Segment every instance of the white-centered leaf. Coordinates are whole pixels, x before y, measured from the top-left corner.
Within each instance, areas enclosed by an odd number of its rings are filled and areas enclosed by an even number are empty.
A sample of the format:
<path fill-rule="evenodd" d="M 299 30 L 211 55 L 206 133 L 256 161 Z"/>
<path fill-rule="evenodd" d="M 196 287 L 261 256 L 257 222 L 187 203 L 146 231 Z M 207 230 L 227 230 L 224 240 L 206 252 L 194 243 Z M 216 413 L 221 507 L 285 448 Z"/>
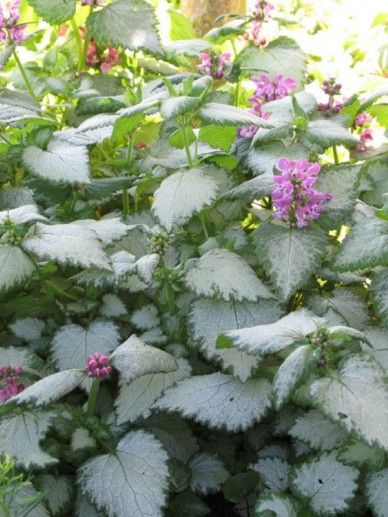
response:
<path fill-rule="evenodd" d="M 330 450 L 339 447 L 347 436 L 346 432 L 340 427 L 326 418 L 317 410 L 310 410 L 307 414 L 298 417 L 289 432 L 290 435 L 295 438 L 306 442 L 312 447 L 321 451 Z"/>
<path fill-rule="evenodd" d="M 386 370 L 388 370 L 388 330 L 380 328 L 374 327 L 370 327 L 364 330 L 364 334 L 369 341 L 369 345 L 367 344 L 363 345 L 363 351 L 373 356 L 374 359 L 381 364 L 382 367 Z"/>
<path fill-rule="evenodd" d="M 136 517 L 161 517 L 163 507 L 165 503 L 168 484 L 168 471 L 167 462 L 168 456 L 161 446 L 160 442 L 151 435 L 141 431 L 134 431 L 125 435 L 118 444 L 115 454 L 108 454 L 95 457 L 82 464 L 78 472 L 78 482 L 82 491 L 96 506 L 98 510 L 104 510 L 109 517 L 127 516 Z"/>
<path fill-rule="evenodd" d="M 270 494 L 270 495 L 262 497 L 258 500 L 256 507 L 256 513 L 258 516 L 265 515 L 269 512 L 273 513 L 277 517 L 297 517 L 297 512 L 292 500 L 289 497 L 282 494 Z"/>
<path fill-rule="evenodd" d="M 36 382 L 28 387 L 16 396 L 12 397 L 12 401 L 18 404 L 31 404 L 34 406 L 43 406 L 55 401 L 71 392 L 74 389 L 80 385 L 81 381 L 85 375 L 81 370 L 66 370 L 48 376 Z"/>
<path fill-rule="evenodd" d="M 0 244 L 0 291 L 9 289 L 22 283 L 32 276 L 35 270 L 35 266 L 31 259 L 18 247 L 7 244 Z"/>
<path fill-rule="evenodd" d="M 274 378 L 273 385 L 275 400 L 275 406 L 278 410 L 284 404 L 302 377 L 310 355 L 312 351 L 311 347 L 308 345 L 299 346 L 299 347 L 288 355 L 279 368 Z"/>
<path fill-rule="evenodd" d="M 198 259 L 193 259 L 185 275 L 185 282 L 188 288 L 197 294 L 207 297 L 215 297 L 220 298 L 226 301 L 232 300 L 239 301 L 256 301 L 260 298 L 273 298 L 272 294 L 256 275 L 251 267 L 240 256 L 225 249 L 215 249 L 206 253 Z"/>
<path fill-rule="evenodd" d="M 205 206 L 210 206 L 216 196 L 218 188 L 217 182 L 203 170 L 199 169 L 192 169 L 182 172 L 177 172 L 164 179 L 154 195 L 153 212 L 163 225 L 169 232 L 175 225 L 179 226 L 184 225 L 194 214 L 200 212 Z"/>
<path fill-rule="evenodd" d="M 74 146 L 85 146 L 97 143 L 101 143 L 105 139 L 111 137 L 114 123 L 118 116 L 114 115 L 102 113 L 87 119 L 76 128 L 70 128 L 55 132 L 53 136 L 57 139 L 62 140 Z"/>
<path fill-rule="evenodd" d="M 254 239 L 258 257 L 281 295 L 282 299 L 286 301 L 298 289 L 304 286 L 314 272 L 318 270 L 326 249 L 327 239 L 323 231 L 318 228 L 291 229 L 276 225 L 267 223 L 261 225 L 254 235 Z"/>
<path fill-rule="evenodd" d="M 343 242 L 342 246 L 334 261 L 334 266 L 337 271 L 352 271 L 372 268 L 376 266 L 388 266 L 388 221 L 372 217 L 363 217 L 360 221 L 356 222 Z"/>
<path fill-rule="evenodd" d="M 340 367 L 339 373 L 331 378 L 323 378 L 316 381 L 310 387 L 311 396 L 316 404 L 331 418 L 346 428 L 349 432 L 354 431 L 360 435 L 364 441 L 371 445 L 376 444 L 388 450 L 388 397 L 384 372 L 380 365 L 366 355 L 354 354 L 343 361 Z"/>
<path fill-rule="evenodd" d="M 305 308 L 298 311 L 290 313 L 274 323 L 230 331 L 224 333 L 218 338 L 217 342 L 219 346 L 231 346 L 261 355 L 277 352 L 291 345 L 294 341 L 315 331 L 319 325 L 325 324 L 325 320 L 316 316 Z"/>
<path fill-rule="evenodd" d="M 205 495 L 209 493 L 219 491 L 221 486 L 229 476 L 229 474 L 221 460 L 215 455 L 205 452 L 199 452 L 191 459 L 188 465 L 191 471 L 190 485 L 193 491 Z"/>
<path fill-rule="evenodd" d="M 388 513 L 388 492 L 387 488 L 388 484 L 388 468 L 384 469 L 384 470 L 371 474 L 368 480 L 366 487 L 366 492 L 368 500 L 373 509 L 376 516 L 379 517 L 387 517 Z"/>
<path fill-rule="evenodd" d="M 292 487 L 296 494 L 308 500 L 311 506 L 312 510 L 318 514 L 333 515 L 337 515 L 348 508 L 348 501 L 353 497 L 357 487 L 356 481 L 359 473 L 354 467 L 345 466 L 336 459 L 336 453 L 332 452 L 324 454 L 319 458 L 303 464 L 295 468 L 292 477 Z"/>
<path fill-rule="evenodd" d="M 357 137 L 348 131 L 348 129 L 331 120 L 313 120 L 308 123 L 305 134 L 305 138 L 312 143 L 317 144 L 325 148 L 335 145 L 345 145 L 354 146 L 360 142 Z"/>
<path fill-rule="evenodd" d="M 381 319 L 383 325 L 388 329 L 388 268 L 384 268 L 375 275 L 372 281 L 370 292 L 370 296 L 374 305 L 375 312 L 378 314 Z"/>
<path fill-rule="evenodd" d="M 244 109 L 229 105 L 215 102 L 211 102 L 204 105 L 200 110 L 200 116 L 206 123 L 224 126 L 229 125 L 233 126 L 248 125 L 254 125 L 265 128 L 272 127 L 271 121 L 268 121 L 251 113 L 248 109 L 244 110 Z"/>
<path fill-rule="evenodd" d="M 287 461 L 277 458 L 271 458 L 269 457 L 260 459 L 256 464 L 250 466 L 250 468 L 258 473 L 262 479 L 267 488 L 271 490 L 271 491 L 280 492 L 286 491 L 288 487 L 288 480 L 289 466 Z"/>
<path fill-rule="evenodd" d="M 160 349 L 147 345 L 136 336 L 132 335 L 111 354 L 111 361 L 113 365 L 120 373 L 121 377 L 124 382 L 130 382 L 137 378 L 146 374 L 161 373 L 169 373 L 177 370 L 178 366 L 173 356 Z"/>
<path fill-rule="evenodd" d="M 24 482 L 15 487 L 14 484 L 9 484 L 3 493 L 3 501 L 8 511 L 8 515 L 17 517 L 21 516 L 36 517 L 50 517 L 50 515 L 42 502 L 34 503 L 41 498 L 30 482 Z"/>
<path fill-rule="evenodd" d="M 71 505 L 71 501 L 73 493 L 73 485 L 70 477 L 64 476 L 59 476 L 57 477 L 51 474 L 43 474 L 34 479 L 34 483 L 39 491 L 43 492 L 45 500 L 53 516 L 62 515 Z"/>
<path fill-rule="evenodd" d="M 80 427 L 80 428 L 75 429 L 71 437 L 71 447 L 73 451 L 77 452 L 83 449 L 95 448 L 97 444 L 96 440 L 91 435 L 90 431 L 84 428 Z"/>
<path fill-rule="evenodd" d="M 141 280 L 148 284 L 150 284 L 152 280 L 153 276 L 158 265 L 160 260 L 160 255 L 155 253 L 154 254 L 150 254 L 139 258 L 136 262 L 136 266 L 137 272 Z"/>
<path fill-rule="evenodd" d="M 78 220 L 73 223 L 90 229 L 94 231 L 105 247 L 113 242 L 121 239 L 133 230 L 134 225 L 128 225 L 121 221 L 120 217 L 107 217 L 107 218 L 98 220 L 88 219 L 82 220 Z"/>
<path fill-rule="evenodd" d="M 131 322 L 134 326 L 140 330 L 149 330 L 156 327 L 160 324 L 160 320 L 158 314 L 157 308 L 153 305 L 149 304 L 135 311 L 131 316 Z"/>
<path fill-rule="evenodd" d="M 56 414 L 57 413 L 45 411 L 29 412 L 18 414 L 14 416 L 4 416 L 0 424 L 0 451 L 16 459 L 16 463 L 27 469 L 31 467 L 46 467 L 59 461 L 45 452 L 40 447 L 40 442 L 45 436 Z"/>
<path fill-rule="evenodd" d="M 120 391 L 115 403 L 117 419 L 119 425 L 126 422 L 135 422 L 139 417 L 146 418 L 151 414 L 151 409 L 156 400 L 161 396 L 165 389 L 173 385 L 177 382 L 190 376 L 191 372 L 191 368 L 187 360 L 182 358 L 177 360 L 179 368 L 175 371 L 168 373 L 164 373 L 148 374 L 138 378 L 129 384 L 121 382 Z"/>
<path fill-rule="evenodd" d="M 9 366 L 13 368 L 20 366 L 24 369 L 32 367 L 38 358 L 32 352 L 29 348 L 23 347 L 0 347 L 0 366 Z"/>
<path fill-rule="evenodd" d="M 94 321 L 86 328 L 73 324 L 62 326 L 55 335 L 52 343 L 52 347 L 54 360 L 59 369 L 64 370 L 75 368 L 85 369 L 88 356 L 97 352 L 107 355 L 118 346 L 120 338 L 117 327 L 113 324 L 109 322 L 99 321 Z"/>
<path fill-rule="evenodd" d="M 96 233 L 92 230 L 75 223 L 50 225 L 37 223 L 34 229 L 31 229 L 28 235 L 24 240 L 22 245 L 25 250 L 33 253 L 43 260 L 47 259 L 56 261 L 62 264 L 69 264 L 86 267 L 94 266 L 103 269 L 111 270 L 111 266 L 108 257 L 102 248 L 101 244 Z"/>
<path fill-rule="evenodd" d="M 8 210 L 0 211 L 0 226 L 5 222 L 3 221 L 9 220 L 16 224 L 23 224 L 35 221 L 42 220 L 42 221 L 46 219 L 45 217 L 40 215 L 37 206 L 32 204 L 30 204 Z"/>
<path fill-rule="evenodd" d="M 45 326 L 45 323 L 42 319 L 28 317 L 26 318 L 19 319 L 9 327 L 14 334 L 25 341 L 31 341 L 41 338 L 43 330 Z"/>
<path fill-rule="evenodd" d="M 127 314 L 127 310 L 124 304 L 120 298 L 116 295 L 111 294 L 107 294 L 103 296 L 103 302 L 102 306 L 100 310 L 101 315 L 108 318 L 113 317 L 113 318 L 123 316 Z"/>
<path fill-rule="evenodd" d="M 30 172 L 40 177 L 54 182 L 71 183 L 89 183 L 89 158 L 87 148 L 82 146 L 75 146 L 61 140 L 52 140 L 47 147 L 47 151 L 35 146 L 30 146 L 25 149 L 23 155 L 23 160 L 25 165 Z"/>
<path fill-rule="evenodd" d="M 271 391 L 271 384 L 263 379 L 251 379 L 244 383 L 230 376 L 218 373 L 207 375 L 195 376 L 178 382 L 176 386 L 169 388 L 161 398 L 156 402 L 155 407 L 159 409 L 178 412 L 184 416 L 189 417 L 200 423 L 216 429 L 224 428 L 229 431 L 236 431 L 246 429 L 262 418 L 267 412 L 271 405 L 270 395 Z"/>
<path fill-rule="evenodd" d="M 168 97 L 167 99 L 163 100 L 160 109 L 160 114 L 165 120 L 169 120 L 181 115 L 188 113 L 196 109 L 200 101 L 200 97 L 193 97 L 183 95 L 175 97 Z"/>
<path fill-rule="evenodd" d="M 372 447 L 368 445 L 363 441 L 352 438 L 354 439 L 346 440 L 345 445 L 342 444 L 338 458 L 341 462 L 351 466 L 355 466 L 357 468 L 370 467 L 374 470 L 383 467 L 385 455 L 383 450 L 377 447 Z"/>
<path fill-rule="evenodd" d="M 189 324 L 192 338 L 199 346 L 202 352 L 209 358 L 220 359 L 225 369 L 231 367 L 234 376 L 245 382 L 260 361 L 257 357 L 250 355 L 243 351 L 235 350 L 216 350 L 216 344 L 217 336 L 221 333 L 231 329 L 242 328 L 276 321 L 280 317 L 282 312 L 278 303 L 274 301 L 246 302 L 227 302 L 220 300 L 199 299 L 194 302 L 191 308 L 189 316 Z"/>

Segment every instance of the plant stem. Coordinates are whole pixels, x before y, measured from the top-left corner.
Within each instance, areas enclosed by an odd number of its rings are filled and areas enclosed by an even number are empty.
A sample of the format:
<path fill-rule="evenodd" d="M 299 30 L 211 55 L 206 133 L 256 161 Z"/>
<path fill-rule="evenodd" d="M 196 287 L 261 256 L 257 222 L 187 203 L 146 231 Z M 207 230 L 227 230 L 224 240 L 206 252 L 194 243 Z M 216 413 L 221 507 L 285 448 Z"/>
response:
<path fill-rule="evenodd" d="M 86 409 L 87 416 L 93 416 L 95 413 L 96 404 L 97 400 L 98 393 L 101 381 L 102 380 L 98 378 L 94 378 L 89 393 L 87 405 L 87 411 Z"/>
<path fill-rule="evenodd" d="M 190 150 L 189 142 L 187 134 L 187 127 L 185 126 L 183 126 L 183 136 L 185 149 L 187 158 L 188 164 L 190 168 L 193 167 L 193 162 Z"/>
<path fill-rule="evenodd" d="M 46 280 L 46 285 L 59 295 L 71 301 L 78 301 L 78 297 L 75 296 L 62 290 L 61 288 L 57 287 L 54 283 L 49 280 Z"/>
<path fill-rule="evenodd" d="M 78 191 L 74 191 L 73 194 L 73 195 L 69 208 L 69 214 L 72 215 L 74 211 L 75 206 L 78 198 Z"/>
<path fill-rule="evenodd" d="M 27 90 L 30 95 L 38 104 L 40 103 L 38 98 L 34 91 L 31 83 L 25 70 L 25 69 L 18 56 L 16 50 L 14 50 L 13 53 L 15 60 L 23 79 L 25 85 Z"/>
<path fill-rule="evenodd" d="M 235 97 L 235 104 L 238 108 L 239 104 L 240 98 L 240 80 L 238 80 L 236 84 L 234 95 Z"/>
<path fill-rule="evenodd" d="M 127 217 L 128 216 L 130 211 L 129 206 L 129 200 L 128 189 L 127 187 L 123 187 L 122 201 L 123 207 L 123 213 L 124 217 Z"/>
<path fill-rule="evenodd" d="M 337 148 L 334 144 L 333 147 L 333 153 L 335 165 L 338 165 L 339 163 L 339 159 L 338 155 Z"/>
<path fill-rule="evenodd" d="M 206 225 L 204 214 L 200 214 L 200 217 L 204 233 L 206 239 L 210 238 L 209 237 L 209 234 Z"/>
<path fill-rule="evenodd" d="M 128 143 L 127 150 L 126 165 L 129 167 L 131 163 L 132 159 L 133 150 L 134 144 L 134 138 L 129 138 Z"/>
<path fill-rule="evenodd" d="M 78 25 L 77 24 L 74 18 L 72 18 L 71 21 L 72 31 L 73 29 L 74 34 L 77 51 L 78 65 L 78 70 L 80 71 L 84 69 L 85 67 L 85 55 L 83 47 L 82 40 Z M 86 37 L 85 39 L 85 45 L 86 43 Z"/>
<path fill-rule="evenodd" d="M 173 315 L 175 312 L 175 294 L 171 284 L 167 268 L 166 267 L 162 256 L 161 259 L 161 267 L 163 271 L 164 283 L 164 284 L 166 290 L 166 294 L 168 309 L 169 314 Z"/>

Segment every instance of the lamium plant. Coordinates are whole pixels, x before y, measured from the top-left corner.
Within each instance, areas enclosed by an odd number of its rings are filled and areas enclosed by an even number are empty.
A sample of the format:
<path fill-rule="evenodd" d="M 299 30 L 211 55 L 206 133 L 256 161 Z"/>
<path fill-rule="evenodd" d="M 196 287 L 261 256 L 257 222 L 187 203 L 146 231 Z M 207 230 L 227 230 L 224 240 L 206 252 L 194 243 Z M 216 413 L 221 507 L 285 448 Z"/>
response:
<path fill-rule="evenodd" d="M 215 515 L 301 517 L 336 515 L 385 517 L 388 509 L 388 405 L 386 383 L 388 360 L 388 244 L 387 151 L 381 135 L 387 116 L 383 73 L 376 75 L 376 91 L 350 92 L 334 78 L 315 75 L 312 60 L 283 30 L 287 24 L 275 5 L 260 0 L 249 15 L 235 16 L 201 38 L 179 39 L 193 34 L 189 19 L 172 10 L 170 39 L 161 39 L 155 9 L 143 0 L 82 1 L 30 0 L 1 3 L 0 190 L 0 513 L 5 516 L 170 517 Z"/>

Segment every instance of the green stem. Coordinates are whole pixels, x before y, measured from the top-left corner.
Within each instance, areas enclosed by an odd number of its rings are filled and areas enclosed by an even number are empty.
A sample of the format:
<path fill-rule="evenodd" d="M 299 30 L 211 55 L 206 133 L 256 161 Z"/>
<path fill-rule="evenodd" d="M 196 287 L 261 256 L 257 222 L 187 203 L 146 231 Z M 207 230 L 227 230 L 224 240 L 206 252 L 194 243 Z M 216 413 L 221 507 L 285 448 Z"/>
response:
<path fill-rule="evenodd" d="M 338 165 L 339 163 L 339 158 L 338 156 L 337 147 L 334 145 L 332 149 L 333 149 L 333 153 L 335 165 Z"/>
<path fill-rule="evenodd" d="M 210 238 L 209 237 L 209 234 L 207 229 L 205 220 L 204 215 L 205 214 L 201 214 L 200 217 L 204 233 L 206 239 Z"/>
<path fill-rule="evenodd" d="M 127 150 L 126 165 L 129 167 L 131 163 L 132 159 L 133 150 L 134 144 L 134 138 L 129 138 L 128 143 Z"/>
<path fill-rule="evenodd" d="M 122 201 L 123 207 L 123 213 L 124 217 L 127 217 L 128 216 L 130 212 L 129 205 L 129 198 L 128 189 L 127 187 L 123 187 Z"/>
<path fill-rule="evenodd" d="M 0 501 L 0 506 L 2 514 L 5 517 L 11 517 L 11 514 L 9 510 L 7 504 L 2 501 Z"/>
<path fill-rule="evenodd" d="M 50 280 L 46 280 L 45 284 L 49 287 L 56 293 L 64 298 L 65 298 L 71 301 L 78 301 L 78 297 L 75 296 L 68 293 L 57 286 L 52 282 Z"/>
<path fill-rule="evenodd" d="M 85 67 L 85 65 L 87 60 L 87 56 L 90 40 L 91 42 L 91 38 L 87 27 L 87 24 L 85 24 L 85 36 L 84 40 L 83 57 L 83 63 Z M 93 5 L 91 5 L 90 8 L 89 13 L 89 17 L 93 12 Z"/>
<path fill-rule="evenodd" d="M 74 18 L 72 18 L 71 21 L 72 31 L 73 29 L 74 34 L 77 51 L 78 65 L 78 70 L 80 71 L 84 69 L 86 60 L 85 59 L 85 55 L 83 47 L 82 40 L 78 25 L 77 24 Z M 85 39 L 85 45 L 86 43 L 86 37 Z"/>
<path fill-rule="evenodd" d="M 169 276 L 168 271 L 166 267 L 162 256 L 161 259 L 161 267 L 163 271 L 164 283 L 165 288 L 166 290 L 166 294 L 168 309 L 169 314 L 173 315 L 175 312 L 175 295 Z"/>
<path fill-rule="evenodd" d="M 75 206 L 78 198 L 78 191 L 74 191 L 73 195 L 69 208 L 69 214 L 72 215 L 74 211 Z"/>
<path fill-rule="evenodd" d="M 16 50 L 14 50 L 13 53 L 15 60 L 21 74 L 27 90 L 31 97 L 39 104 L 39 99 L 35 93 L 33 89 L 32 85 L 25 70 L 25 69 L 18 56 Z"/>
<path fill-rule="evenodd" d="M 240 81 L 238 80 L 236 84 L 234 95 L 235 97 L 235 104 L 238 108 L 240 100 Z"/>
<path fill-rule="evenodd" d="M 187 134 L 187 127 L 185 126 L 181 129 L 183 129 L 183 136 L 185 149 L 187 158 L 188 164 L 190 168 L 193 167 L 193 162 L 190 150 L 189 142 Z"/>
<path fill-rule="evenodd" d="M 97 398 L 101 381 L 102 380 L 98 378 L 94 378 L 89 393 L 87 405 L 87 411 L 86 409 L 87 416 L 93 416 L 95 413 Z"/>

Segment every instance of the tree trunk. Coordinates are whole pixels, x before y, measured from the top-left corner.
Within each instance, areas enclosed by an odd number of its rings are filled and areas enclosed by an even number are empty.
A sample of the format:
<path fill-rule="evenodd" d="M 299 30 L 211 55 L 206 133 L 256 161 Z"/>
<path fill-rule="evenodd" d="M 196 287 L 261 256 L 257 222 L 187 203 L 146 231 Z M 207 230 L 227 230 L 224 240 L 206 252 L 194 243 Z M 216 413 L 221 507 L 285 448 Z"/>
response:
<path fill-rule="evenodd" d="M 225 14 L 232 13 L 246 14 L 246 0 L 181 0 L 181 12 L 192 21 L 199 36 L 203 35 L 216 25 L 214 20 L 218 17 Z M 219 26 L 222 22 L 218 24 Z"/>

